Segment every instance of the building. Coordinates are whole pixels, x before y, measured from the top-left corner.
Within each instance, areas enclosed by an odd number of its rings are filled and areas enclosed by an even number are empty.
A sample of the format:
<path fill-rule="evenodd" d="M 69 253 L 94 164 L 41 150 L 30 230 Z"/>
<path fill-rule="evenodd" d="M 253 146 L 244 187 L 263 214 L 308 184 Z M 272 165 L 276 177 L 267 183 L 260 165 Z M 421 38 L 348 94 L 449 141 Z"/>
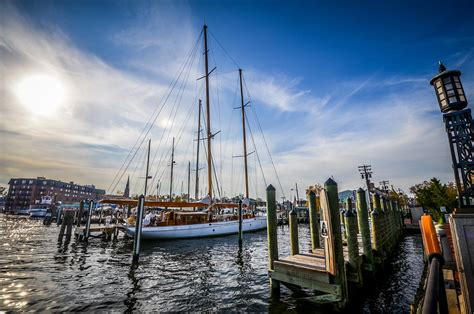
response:
<path fill-rule="evenodd" d="M 48 179 L 44 177 L 38 177 L 36 178 L 12 178 L 9 182 L 9 189 L 6 200 L 5 207 L 5 211 L 13 211 L 19 209 L 29 208 L 29 206 L 34 204 L 44 196 L 48 195 L 63 203 L 75 203 L 85 199 L 90 199 L 97 200 L 102 198 L 106 191 L 101 189 L 96 189 L 94 185 L 80 185 L 73 182 L 66 183 L 58 180 Z"/>

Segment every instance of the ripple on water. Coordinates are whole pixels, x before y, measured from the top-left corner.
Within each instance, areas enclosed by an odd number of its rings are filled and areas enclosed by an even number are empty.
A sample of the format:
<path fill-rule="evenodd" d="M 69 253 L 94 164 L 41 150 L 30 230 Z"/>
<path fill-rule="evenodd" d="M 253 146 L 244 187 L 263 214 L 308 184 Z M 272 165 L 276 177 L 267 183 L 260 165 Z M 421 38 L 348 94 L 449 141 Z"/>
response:
<path fill-rule="evenodd" d="M 234 310 L 258 312 L 269 311 L 324 312 L 307 301 L 296 299 L 289 290 L 283 288 L 280 300 L 270 299 L 267 271 L 267 250 L 266 231 L 244 235 L 244 245 L 239 249 L 236 236 L 202 239 L 143 243 L 139 266 L 135 268 L 130 266 L 132 245 L 132 240 L 121 240 L 114 242 L 103 242 L 98 239 L 92 239 L 90 244 L 76 242 L 57 244 L 58 229 L 57 225 L 45 226 L 41 222 L 0 215 L 0 310 L 65 311 L 84 311 L 105 310 L 128 311 L 132 310 L 149 311 L 220 311 Z M 406 236 L 402 242 L 391 265 L 386 280 L 365 296 L 360 306 L 365 312 L 407 312 L 417 288 L 417 283 L 423 268 L 420 239 L 415 236 Z M 289 254 L 288 240 L 289 236 L 288 227 L 278 227 L 280 256 Z M 307 251 L 310 247 L 309 229 L 307 225 L 299 225 L 300 251 Z"/>

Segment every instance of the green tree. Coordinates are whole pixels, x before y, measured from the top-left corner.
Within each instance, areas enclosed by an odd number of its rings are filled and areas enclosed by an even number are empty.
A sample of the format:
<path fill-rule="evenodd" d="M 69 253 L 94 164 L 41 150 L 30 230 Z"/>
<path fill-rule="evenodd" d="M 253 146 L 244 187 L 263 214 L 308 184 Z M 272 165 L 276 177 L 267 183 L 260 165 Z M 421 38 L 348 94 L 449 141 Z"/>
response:
<path fill-rule="evenodd" d="M 446 207 L 447 211 L 450 212 L 457 206 L 457 192 L 454 183 L 442 184 L 438 178 L 433 178 L 429 181 L 425 181 L 410 188 L 410 190 L 415 196 L 416 204 L 423 206 L 424 209 L 428 210 L 435 220 L 438 221 L 443 218 L 440 211 L 440 207 Z"/>

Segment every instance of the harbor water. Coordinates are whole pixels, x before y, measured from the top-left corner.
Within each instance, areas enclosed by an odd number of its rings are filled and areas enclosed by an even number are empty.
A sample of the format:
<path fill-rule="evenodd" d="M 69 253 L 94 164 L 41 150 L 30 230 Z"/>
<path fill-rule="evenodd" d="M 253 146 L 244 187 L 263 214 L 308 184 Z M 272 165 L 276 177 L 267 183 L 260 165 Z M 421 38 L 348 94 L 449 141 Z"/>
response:
<path fill-rule="evenodd" d="M 0 215 L 0 311 L 20 310 L 43 311 L 96 311 L 100 310 L 119 311 L 206 311 L 297 312 L 325 312 L 308 301 L 297 297 L 290 291 L 283 287 L 280 299 L 271 299 L 267 271 L 267 231 L 245 234 L 242 249 L 239 248 L 237 235 L 214 238 L 143 243 L 138 267 L 131 266 L 133 240 L 120 239 L 108 242 L 92 238 L 88 244 L 82 242 L 58 243 L 57 238 L 59 229 L 56 225 L 44 226 L 41 221 L 4 215 Z M 424 268 L 420 235 L 407 235 L 402 239 L 393 259 L 384 272 L 384 278 L 363 293 L 359 304 L 350 307 L 360 312 L 373 313 L 388 312 L 407 313 L 416 292 Z M 278 227 L 279 251 L 281 257 L 289 254 L 289 234 L 287 226 Z M 309 250 L 309 225 L 299 225 L 300 251 Z"/>

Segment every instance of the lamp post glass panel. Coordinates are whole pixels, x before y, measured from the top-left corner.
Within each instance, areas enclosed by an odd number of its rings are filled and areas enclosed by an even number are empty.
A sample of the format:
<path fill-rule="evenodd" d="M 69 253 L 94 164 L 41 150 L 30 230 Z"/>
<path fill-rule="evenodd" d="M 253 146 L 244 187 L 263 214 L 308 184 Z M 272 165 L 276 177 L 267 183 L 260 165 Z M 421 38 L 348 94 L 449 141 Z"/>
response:
<path fill-rule="evenodd" d="M 461 72 L 457 70 L 451 70 L 447 71 L 444 65 L 440 61 L 439 68 L 439 74 L 432 78 L 430 83 L 434 86 L 435 90 L 438 100 L 441 112 L 446 113 L 455 110 L 461 110 L 467 107 L 467 102 L 460 78 Z"/>

